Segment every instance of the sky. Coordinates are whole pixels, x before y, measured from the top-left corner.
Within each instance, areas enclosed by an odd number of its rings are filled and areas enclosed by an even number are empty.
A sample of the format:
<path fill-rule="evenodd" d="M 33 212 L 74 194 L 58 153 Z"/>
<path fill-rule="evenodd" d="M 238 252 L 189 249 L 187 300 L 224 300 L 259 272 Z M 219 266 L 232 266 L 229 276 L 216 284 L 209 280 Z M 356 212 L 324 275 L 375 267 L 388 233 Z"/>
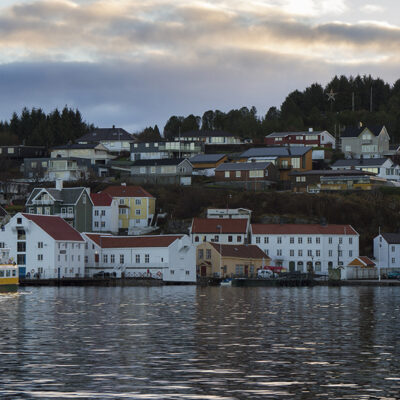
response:
<path fill-rule="evenodd" d="M 158 125 L 161 131 L 170 116 L 195 114 L 201 116 L 205 111 L 218 109 L 225 112 L 235 108 L 256 106 L 259 116 L 264 116 L 270 106 L 279 107 L 292 90 L 303 90 L 315 82 L 325 85 L 336 75 L 372 75 L 392 84 L 400 77 L 400 3 L 396 0 L 258 0 L 216 0 L 212 1 L 176 0 L 1 0 L 0 8 L 0 120 L 9 120 L 14 112 L 20 113 L 23 107 L 41 108 L 46 112 L 66 106 L 80 110 L 85 121 L 99 127 L 121 127 L 131 132 L 137 132 L 148 126 Z"/>

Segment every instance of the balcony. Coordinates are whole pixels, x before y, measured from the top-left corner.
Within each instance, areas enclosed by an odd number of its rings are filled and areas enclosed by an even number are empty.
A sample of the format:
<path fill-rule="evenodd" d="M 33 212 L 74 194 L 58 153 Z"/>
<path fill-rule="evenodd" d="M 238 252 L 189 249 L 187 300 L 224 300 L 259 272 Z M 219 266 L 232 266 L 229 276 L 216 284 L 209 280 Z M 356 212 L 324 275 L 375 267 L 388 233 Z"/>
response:
<path fill-rule="evenodd" d="M 58 216 L 64 219 L 73 219 L 74 217 L 74 213 L 65 212 L 66 213 L 62 213 L 54 214 L 54 215 Z"/>
<path fill-rule="evenodd" d="M 34 200 L 33 199 L 32 204 L 37 205 L 50 205 L 54 204 L 54 200 L 48 199 L 46 200 Z"/>

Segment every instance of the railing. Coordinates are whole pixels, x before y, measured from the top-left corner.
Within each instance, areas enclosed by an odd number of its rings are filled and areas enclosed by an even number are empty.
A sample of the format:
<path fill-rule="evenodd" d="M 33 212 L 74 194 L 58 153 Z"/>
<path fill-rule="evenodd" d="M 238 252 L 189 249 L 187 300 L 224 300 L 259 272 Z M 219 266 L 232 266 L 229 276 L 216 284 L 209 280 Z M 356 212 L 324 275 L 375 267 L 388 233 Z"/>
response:
<path fill-rule="evenodd" d="M 66 212 L 68 213 L 63 213 L 53 214 L 55 215 L 65 219 L 70 219 L 74 218 L 74 213 L 70 213 Z"/>
<path fill-rule="evenodd" d="M 47 200 L 33 200 L 32 203 L 36 205 L 51 205 L 55 202 L 53 200 L 49 199 Z"/>

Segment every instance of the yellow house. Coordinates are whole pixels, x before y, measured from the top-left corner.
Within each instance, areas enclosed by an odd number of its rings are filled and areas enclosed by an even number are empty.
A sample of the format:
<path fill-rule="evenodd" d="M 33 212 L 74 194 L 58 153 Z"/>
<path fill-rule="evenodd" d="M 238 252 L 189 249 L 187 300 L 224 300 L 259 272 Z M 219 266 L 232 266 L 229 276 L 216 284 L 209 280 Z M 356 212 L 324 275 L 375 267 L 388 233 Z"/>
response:
<path fill-rule="evenodd" d="M 229 277 L 238 276 L 255 277 L 257 274 L 257 270 L 264 266 L 268 266 L 271 260 L 257 245 L 231 245 L 207 242 L 204 242 L 197 247 L 196 260 L 197 272 L 199 276 L 218 277 Z"/>
<path fill-rule="evenodd" d="M 156 199 L 149 193 L 140 186 L 127 186 L 125 183 L 120 186 L 108 186 L 103 192 L 108 193 L 113 198 L 117 199 L 119 208 L 119 230 L 127 231 L 129 232 L 136 228 L 144 228 L 150 226 L 155 213 L 155 203 Z"/>

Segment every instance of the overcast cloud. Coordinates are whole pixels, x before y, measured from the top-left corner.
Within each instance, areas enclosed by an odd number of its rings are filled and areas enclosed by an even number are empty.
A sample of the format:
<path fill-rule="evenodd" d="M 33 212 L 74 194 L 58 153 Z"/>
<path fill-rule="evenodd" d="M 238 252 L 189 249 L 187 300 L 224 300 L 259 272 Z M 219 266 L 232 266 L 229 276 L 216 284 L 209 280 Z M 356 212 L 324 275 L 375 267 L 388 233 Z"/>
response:
<path fill-rule="evenodd" d="M 270 106 L 279 106 L 289 92 L 295 89 L 302 90 L 314 82 L 326 83 L 336 74 L 371 74 L 392 83 L 400 77 L 400 27 L 393 19 L 400 6 L 390 0 L 365 4 L 357 1 L 294 0 L 248 1 L 208 1 L 122 0 L 117 1 L 81 0 L 13 1 L 5 0 L 0 7 L 0 88 L 0 119 L 9 119 L 13 111 L 20 112 L 22 107 L 40 107 L 47 111 L 66 105 L 79 109 L 87 121 L 103 127 L 114 124 L 132 131 L 156 124 L 162 128 L 170 115 L 202 114 L 209 109 L 228 109 L 255 105 L 262 116 Z"/>

